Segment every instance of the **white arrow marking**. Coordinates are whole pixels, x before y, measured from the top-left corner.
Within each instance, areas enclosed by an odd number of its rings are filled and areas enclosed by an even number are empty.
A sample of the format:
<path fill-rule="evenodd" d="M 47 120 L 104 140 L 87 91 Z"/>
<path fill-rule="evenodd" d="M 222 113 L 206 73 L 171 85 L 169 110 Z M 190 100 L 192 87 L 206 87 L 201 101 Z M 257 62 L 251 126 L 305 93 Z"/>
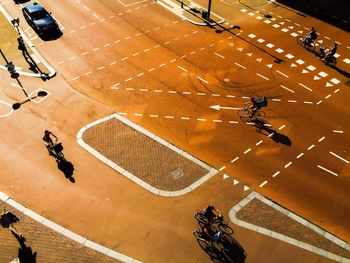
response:
<path fill-rule="evenodd" d="M 218 105 L 214 105 L 212 106 L 208 106 L 211 108 L 217 110 L 223 109 L 234 110 L 239 110 L 243 108 L 228 107 Z"/>

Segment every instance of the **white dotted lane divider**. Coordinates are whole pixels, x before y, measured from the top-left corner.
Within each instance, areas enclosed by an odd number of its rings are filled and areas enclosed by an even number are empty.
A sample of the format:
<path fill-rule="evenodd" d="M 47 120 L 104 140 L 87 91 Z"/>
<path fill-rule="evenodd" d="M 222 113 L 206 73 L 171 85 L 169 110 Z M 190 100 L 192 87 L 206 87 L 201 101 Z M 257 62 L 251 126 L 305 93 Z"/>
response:
<path fill-rule="evenodd" d="M 168 197 L 178 196 L 183 195 L 190 192 L 211 178 L 218 173 L 218 170 L 201 161 L 188 153 L 178 148 L 172 144 L 159 137 L 138 125 L 132 122 L 126 118 L 121 116 L 121 114 L 113 114 L 100 119 L 95 121 L 87 125 L 80 129 L 77 135 L 77 140 L 78 144 L 97 158 L 104 163 L 145 189 L 157 195 Z M 183 189 L 176 191 L 166 191 L 158 189 L 147 183 L 136 176 L 127 171 L 122 167 L 113 162 L 97 151 L 91 146 L 84 142 L 83 137 L 84 132 L 88 129 L 94 126 L 109 120 L 111 119 L 116 119 L 120 121 L 146 136 L 160 144 L 168 148 L 187 159 L 201 167 L 209 171 L 208 173 L 195 182 L 188 186 Z M 150 115 L 150 117 L 158 117 L 158 115 Z"/>
<path fill-rule="evenodd" d="M 229 217 L 232 222 L 237 225 L 251 230 L 274 238 L 285 242 L 309 251 L 325 257 L 329 258 L 338 262 L 349 263 L 350 259 L 348 259 L 325 250 L 306 243 L 287 236 L 259 226 L 238 219 L 236 216 L 237 213 L 254 199 L 257 199 L 295 221 L 308 228 L 342 248 L 346 250 L 350 251 L 350 244 L 328 232 L 325 230 L 290 211 L 254 191 L 251 193 L 230 209 L 229 213 Z"/>
<path fill-rule="evenodd" d="M 69 238 L 82 245 L 92 249 L 108 256 L 126 263 L 142 263 L 142 261 L 137 260 L 126 255 L 113 250 L 85 238 L 57 224 L 45 218 L 31 210 L 20 204 L 11 198 L 6 194 L 0 191 L 0 200 L 13 207 L 22 213 L 31 218 L 39 223 L 44 225 L 49 228 Z"/>

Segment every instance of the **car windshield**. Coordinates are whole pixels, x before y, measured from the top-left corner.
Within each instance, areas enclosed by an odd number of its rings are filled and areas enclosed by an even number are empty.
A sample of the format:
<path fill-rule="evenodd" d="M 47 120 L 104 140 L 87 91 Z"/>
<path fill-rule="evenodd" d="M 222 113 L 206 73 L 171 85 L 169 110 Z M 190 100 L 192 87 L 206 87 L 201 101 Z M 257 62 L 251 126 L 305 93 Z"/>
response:
<path fill-rule="evenodd" d="M 31 14 L 32 18 L 35 20 L 41 19 L 46 17 L 50 15 L 49 14 L 46 10 L 39 10 L 41 11 L 37 11 Z"/>

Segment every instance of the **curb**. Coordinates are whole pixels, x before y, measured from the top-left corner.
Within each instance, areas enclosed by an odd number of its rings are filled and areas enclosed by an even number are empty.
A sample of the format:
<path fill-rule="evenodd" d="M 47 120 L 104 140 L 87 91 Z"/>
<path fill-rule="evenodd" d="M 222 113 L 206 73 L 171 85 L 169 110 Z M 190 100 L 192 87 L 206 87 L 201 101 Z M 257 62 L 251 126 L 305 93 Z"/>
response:
<path fill-rule="evenodd" d="M 275 203 L 271 200 L 261 195 L 256 192 L 251 192 L 248 196 L 243 199 L 237 204 L 230 209 L 229 213 L 229 217 L 232 222 L 237 225 L 283 241 L 301 248 L 336 261 L 344 263 L 350 263 L 350 259 L 345 258 L 328 251 L 289 237 L 265 228 L 237 219 L 236 213 L 249 203 L 251 201 L 256 198 L 297 222 L 307 227 L 330 241 L 346 250 L 350 251 L 350 245 L 344 241 L 314 224 L 297 215 L 290 211 Z"/>
<path fill-rule="evenodd" d="M 27 216 L 38 222 L 55 231 L 67 237 L 84 246 L 92 249 L 106 255 L 110 257 L 121 261 L 125 263 L 142 263 L 142 261 L 137 260 L 126 255 L 113 250 L 94 242 L 87 239 L 49 220 L 34 212 L 22 205 L 17 202 L 11 198 L 6 194 L 0 191 L 0 200 L 4 202 L 13 207 Z"/>
<path fill-rule="evenodd" d="M 133 181 L 145 189 L 157 195 L 168 197 L 178 196 L 186 194 L 190 192 L 205 182 L 218 173 L 218 170 L 191 155 L 159 137 L 138 125 L 132 122 L 126 118 L 119 115 L 120 114 L 113 114 L 88 124 L 79 130 L 77 137 L 77 141 L 80 146 L 104 163 L 123 175 L 129 179 Z M 152 186 L 138 177 L 132 174 L 126 170 L 104 156 L 89 145 L 83 141 L 82 137 L 84 132 L 88 129 L 96 125 L 104 122 L 113 118 L 114 118 L 120 121 L 153 140 L 162 145 L 169 148 L 173 151 L 179 154 L 198 165 L 205 169 L 209 171 L 208 173 L 190 185 L 180 190 L 176 191 L 166 191 L 158 189 Z"/>
<path fill-rule="evenodd" d="M 39 52 L 23 31 L 18 27 L 18 31 L 19 30 L 22 37 L 27 44 L 36 56 L 41 62 L 49 71 L 48 78 L 52 78 L 56 75 L 56 71 L 55 70 L 44 58 Z M 12 27 L 14 27 L 11 22 L 12 18 L 7 12 L 4 7 L 0 4 L 0 11 L 5 17 L 9 22 Z M 42 74 L 28 73 L 30 72 L 16 71 L 21 75 L 33 77 L 43 78 Z M 0 69 L 6 70 L 8 69 L 4 66 L 0 65 Z"/>

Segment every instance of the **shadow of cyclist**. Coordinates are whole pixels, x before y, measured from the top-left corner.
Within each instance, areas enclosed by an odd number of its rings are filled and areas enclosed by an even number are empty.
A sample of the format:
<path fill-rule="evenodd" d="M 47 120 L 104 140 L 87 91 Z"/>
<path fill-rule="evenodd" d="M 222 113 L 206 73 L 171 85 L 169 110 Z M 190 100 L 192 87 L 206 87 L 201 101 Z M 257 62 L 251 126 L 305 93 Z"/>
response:
<path fill-rule="evenodd" d="M 264 120 L 259 118 L 258 120 L 257 118 L 250 121 L 253 123 L 254 123 L 257 130 L 257 132 L 264 134 L 266 136 L 270 137 L 274 142 L 283 144 L 289 146 L 293 145 L 292 144 L 292 143 L 288 136 L 282 134 L 277 132 L 277 131 L 272 129 L 270 125 Z"/>
<path fill-rule="evenodd" d="M 75 179 L 73 178 L 74 166 L 73 164 L 65 159 L 62 160 L 56 159 L 57 165 L 59 170 L 62 171 L 65 176 L 70 182 L 75 183 Z"/>
<path fill-rule="evenodd" d="M 27 247 L 25 243 L 25 238 L 18 235 L 12 231 L 11 231 L 12 233 L 19 243 L 20 247 L 18 250 L 18 254 L 19 262 L 24 263 L 36 263 L 36 260 L 37 252 L 33 252 L 31 247 Z"/>

